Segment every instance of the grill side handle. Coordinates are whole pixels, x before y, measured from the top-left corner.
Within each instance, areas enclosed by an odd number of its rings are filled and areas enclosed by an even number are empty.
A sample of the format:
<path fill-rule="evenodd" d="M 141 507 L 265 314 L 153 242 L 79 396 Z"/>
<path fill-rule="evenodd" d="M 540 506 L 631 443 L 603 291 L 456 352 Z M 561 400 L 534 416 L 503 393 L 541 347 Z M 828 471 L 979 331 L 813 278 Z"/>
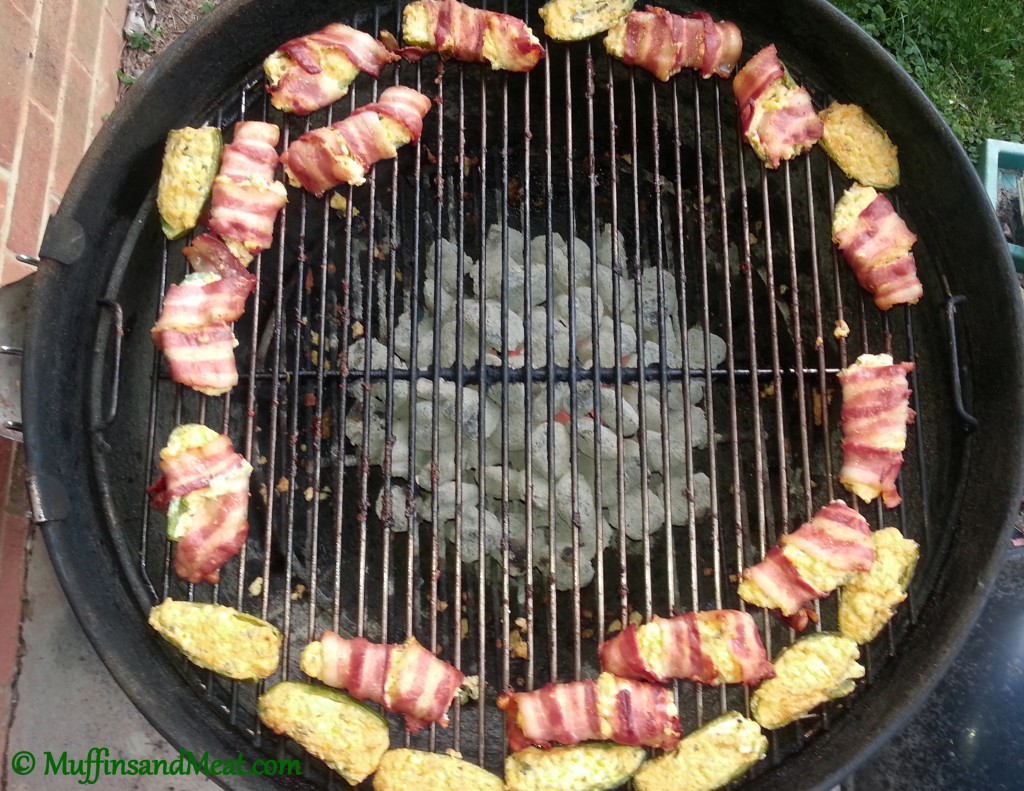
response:
<path fill-rule="evenodd" d="M 958 306 L 966 304 L 968 297 L 961 295 L 948 296 L 945 305 L 945 311 L 949 334 L 950 367 L 954 408 L 969 434 L 975 431 L 980 427 L 979 421 L 967 411 L 964 403 L 963 384 L 959 359 L 959 343 L 958 328 L 956 317 Z"/>

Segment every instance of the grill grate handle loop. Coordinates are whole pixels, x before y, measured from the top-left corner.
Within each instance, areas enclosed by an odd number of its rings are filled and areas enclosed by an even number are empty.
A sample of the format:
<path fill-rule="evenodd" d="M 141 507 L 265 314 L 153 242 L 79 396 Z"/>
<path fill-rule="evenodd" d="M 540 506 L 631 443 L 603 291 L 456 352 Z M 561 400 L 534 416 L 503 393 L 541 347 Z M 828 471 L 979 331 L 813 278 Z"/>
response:
<path fill-rule="evenodd" d="M 965 409 L 963 395 L 963 384 L 961 378 L 958 347 L 959 342 L 956 319 L 957 307 L 967 302 L 967 297 L 959 294 L 946 298 L 945 309 L 949 332 L 951 372 L 953 388 L 954 407 L 969 434 L 979 429 L 979 421 Z"/>
<path fill-rule="evenodd" d="M 110 390 L 110 402 L 102 419 L 94 425 L 94 431 L 101 431 L 108 427 L 114 420 L 117 414 L 121 374 L 122 339 L 124 334 L 124 316 L 122 307 L 117 301 L 103 299 L 96 302 L 100 307 L 109 309 L 113 313 L 114 329 L 114 356 Z"/>

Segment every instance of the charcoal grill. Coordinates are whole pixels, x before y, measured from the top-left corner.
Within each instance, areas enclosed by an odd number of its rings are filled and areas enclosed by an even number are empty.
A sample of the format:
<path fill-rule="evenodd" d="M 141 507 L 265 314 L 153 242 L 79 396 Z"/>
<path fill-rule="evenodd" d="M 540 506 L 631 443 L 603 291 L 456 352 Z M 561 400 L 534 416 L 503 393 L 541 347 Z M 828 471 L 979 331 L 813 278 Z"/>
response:
<path fill-rule="evenodd" d="M 360 4 L 342 14 L 333 4 L 226 3 L 184 36 L 134 87 L 91 148 L 44 240 L 25 366 L 25 430 L 33 507 L 71 603 L 108 667 L 146 716 L 176 745 L 217 755 L 278 756 L 289 748 L 260 727 L 253 710 L 260 687 L 232 684 L 190 667 L 148 631 L 144 615 L 163 597 L 219 601 L 272 619 L 286 634 L 281 677 L 298 678 L 297 653 L 325 627 L 395 642 L 410 634 L 483 682 L 481 699 L 453 708 L 451 726 L 410 737 L 392 722 L 392 744 L 459 751 L 497 770 L 505 748 L 495 692 L 595 674 L 597 643 L 633 617 L 739 605 L 734 576 L 827 500 L 839 495 L 839 393 L 835 374 L 861 353 L 887 351 L 918 364 L 911 380 L 914 411 L 897 510 L 860 507 L 874 527 L 893 523 L 924 546 L 908 602 L 882 637 L 863 652 L 869 674 L 852 697 L 772 736 L 770 756 L 743 786 L 829 788 L 899 727 L 951 660 L 981 606 L 1021 493 L 1021 313 L 1010 262 L 984 195 L 959 145 L 909 78 L 863 34 L 825 3 L 800 2 L 769 10 L 723 1 L 703 8 L 741 25 L 747 56 L 769 41 L 822 107 L 832 97 L 864 104 L 899 144 L 904 181 L 894 199 L 920 240 L 915 249 L 926 296 L 919 306 L 878 313 L 829 242 L 830 211 L 847 183 L 819 149 L 768 174 L 740 139 L 730 84 L 684 74 L 664 85 L 607 59 L 599 42 L 548 46 L 548 57 L 526 77 L 429 59 L 388 70 L 379 83 L 361 76 L 346 99 L 308 119 L 286 118 L 268 105 L 258 64 L 280 42 L 338 19 L 367 31 L 398 28 L 401 6 Z M 240 385 L 225 398 L 205 398 L 172 384 L 148 336 L 164 291 L 186 272 L 180 244 L 162 241 L 153 195 L 166 131 L 179 125 L 267 118 L 283 126 L 282 147 L 307 130 L 343 116 L 395 81 L 437 97 L 421 142 L 375 168 L 365 187 L 337 189 L 343 208 L 292 189 L 272 247 L 252 264 L 260 284 L 237 331 Z M 646 529 L 635 543 L 620 534 L 594 559 L 594 582 L 565 592 L 535 562 L 556 553 L 555 538 L 530 530 L 554 511 L 555 449 L 541 466 L 510 451 L 509 392 L 526 381 L 546 397 L 544 421 L 556 417 L 555 383 L 568 387 L 570 428 L 584 418 L 579 391 L 635 385 L 660 397 L 660 411 L 639 407 L 640 430 L 668 425 L 667 396 L 702 382 L 709 449 L 688 447 L 678 472 L 691 496 L 674 496 L 667 484 L 639 487 Z M 503 277 L 501 333 L 506 337 L 513 231 L 541 239 L 548 260 L 557 234 L 586 241 L 591 255 L 568 254 L 569 280 L 597 286 L 597 243 L 605 223 L 624 236 L 611 308 L 654 300 L 654 341 L 662 361 L 673 350 L 683 359 L 676 368 L 644 358 L 603 368 L 555 362 L 552 312 L 525 334 L 521 366 L 488 364 L 486 342 L 458 327 L 456 364 L 440 362 L 441 324 L 423 308 L 430 278 L 439 303 L 441 254 L 426 255 L 440 237 Z M 156 454 L 173 425 L 194 420 L 227 432 L 255 467 L 249 541 L 217 586 L 186 586 L 171 573 L 163 519 L 147 507 L 144 488 L 156 477 Z M 458 562 L 466 538 L 416 514 L 417 482 L 387 455 L 375 465 L 366 449 L 376 392 L 386 433 L 404 422 L 410 449 L 431 449 L 421 475 L 437 475 L 441 452 L 439 388 L 418 396 L 416 381 L 456 382 L 457 414 L 469 388 L 498 394 L 504 540 L 500 560 L 486 557 L 481 535 L 473 564 Z M 348 358 L 358 338 L 378 338 L 393 354 L 395 324 L 409 311 L 413 336 L 433 332 L 432 349 L 407 368 Z M 677 697 L 687 731 L 728 708 L 747 710 L 747 692 L 679 684 Z M 524 546 L 509 541 L 509 473 L 520 463 L 528 479 L 548 482 L 549 501 L 527 508 Z M 614 473 L 615 486 L 595 485 L 596 506 L 620 507 L 627 490 L 622 421 L 617 421 Z M 667 348 L 667 305 L 675 301 L 682 330 L 695 326 L 705 341 L 702 355 Z M 464 426 L 454 435 L 457 490 L 486 459 Z M 572 510 L 579 511 L 583 437 L 570 431 Z M 794 636 L 758 610 L 755 615 L 772 656 Z M 686 523 L 650 533 L 652 493 Z M 692 495 L 698 471 L 710 478 L 710 511 L 698 516 Z M 310 759 L 296 789 L 330 784 L 329 771 Z M 598 321 L 593 303 L 569 314 L 570 347 L 582 322 Z M 643 481 L 653 454 L 667 468 L 671 450 L 664 444 L 639 454 Z M 712 332 L 727 341 L 727 357 L 716 366 L 707 350 Z M 814 629 L 835 628 L 835 601 L 824 601 Z M 468 287 L 456 296 L 458 315 L 484 298 Z M 488 253 L 486 229 L 501 228 L 500 254 Z M 349 420 L 365 427 L 361 443 L 345 436 Z M 528 4 L 505 9 L 541 25 Z M 421 412 L 396 398 L 404 383 Z M 477 343 L 475 362 L 461 363 L 466 343 Z M 456 503 L 463 524 L 480 507 Z M 550 304 L 557 285 L 550 270 L 544 285 Z M 383 488 L 387 504 L 379 518 L 373 504 Z M 850 326 L 849 338 L 833 335 L 840 319 Z M 683 437 L 696 430 L 685 409 Z M 569 550 L 578 570 L 579 540 Z"/>

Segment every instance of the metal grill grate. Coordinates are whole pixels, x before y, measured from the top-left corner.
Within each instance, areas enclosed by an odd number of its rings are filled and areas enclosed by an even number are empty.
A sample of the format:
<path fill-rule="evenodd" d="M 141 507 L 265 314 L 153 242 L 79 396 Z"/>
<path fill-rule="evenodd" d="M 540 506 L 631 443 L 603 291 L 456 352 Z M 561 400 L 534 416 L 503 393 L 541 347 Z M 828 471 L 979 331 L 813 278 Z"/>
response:
<path fill-rule="evenodd" d="M 600 45 L 548 46 L 548 57 L 528 76 L 433 61 L 398 66 L 395 79 L 437 98 L 420 142 L 375 168 L 364 187 L 336 189 L 343 209 L 291 188 L 274 247 L 252 263 L 260 285 L 237 332 L 241 385 L 223 399 L 207 399 L 173 384 L 147 338 L 127 340 L 126 357 L 152 366 L 144 457 L 155 479 L 157 451 L 173 425 L 198 420 L 226 432 L 254 466 L 249 543 L 216 588 L 186 586 L 173 576 L 162 519 L 148 509 L 141 491 L 114 495 L 139 528 L 120 537 L 151 601 L 168 596 L 220 601 L 269 618 L 286 633 L 283 678 L 300 677 L 297 654 L 326 627 L 393 643 L 410 634 L 483 683 L 481 699 L 453 708 L 451 728 L 410 737 L 393 721 L 392 743 L 440 749 L 450 746 L 498 770 L 505 745 L 495 692 L 596 674 L 598 643 L 631 618 L 739 605 L 735 575 L 830 498 L 852 499 L 837 486 L 839 393 L 835 373 L 865 350 L 918 361 L 912 384 L 916 414 L 901 483 L 904 505 L 894 512 L 868 509 L 873 528 L 894 521 L 927 552 L 909 601 L 885 638 L 867 651 L 869 685 L 928 590 L 928 563 L 943 543 L 931 530 L 926 451 L 954 421 L 942 398 L 920 402 L 921 377 L 943 387 L 938 361 L 915 349 L 912 312 L 877 313 L 831 248 L 830 211 L 846 183 L 820 150 L 767 174 L 741 141 L 729 85 L 684 75 L 664 85 L 607 60 Z M 456 245 L 459 283 L 501 271 L 500 337 L 509 338 L 509 303 L 533 294 L 536 252 L 552 260 L 556 234 L 585 241 L 587 256 L 567 245 L 568 283 L 599 293 L 599 253 L 604 225 L 625 238 L 623 252 L 612 243 L 612 314 L 650 303 L 653 323 L 638 308 L 632 332 L 654 343 L 626 365 L 622 324 L 614 323 L 614 365 L 586 367 L 571 354 L 566 365 L 556 364 L 555 268 L 546 266 L 544 321 L 526 322 L 521 365 L 488 363 L 484 333 L 468 333 L 465 318 L 456 324 L 454 366 L 442 360 L 441 302 L 442 237 Z M 498 497 L 503 533 L 500 561 L 487 557 L 484 535 L 469 536 L 467 519 L 484 520 L 484 502 L 495 481 L 473 475 L 485 466 L 486 409 L 453 426 L 457 530 L 447 538 L 436 498 L 421 518 L 416 473 L 436 481 L 445 458 L 439 381 L 456 383 L 454 413 L 462 416 L 471 392 L 499 407 L 500 469 Z M 621 412 L 624 388 L 638 386 L 639 492 L 645 529 L 637 542 L 620 531 L 594 559 L 594 580 L 580 587 L 581 469 L 594 457 L 594 507 L 622 515 L 631 479 Z M 548 442 L 546 460 L 511 449 L 514 433 L 556 423 L 562 384 L 567 391 L 574 589 L 558 591 L 553 571 L 558 547 L 550 524 L 556 511 L 556 447 Z M 211 121 L 227 128 L 240 117 L 279 122 L 283 145 L 375 98 L 382 86 L 361 77 L 343 102 L 306 120 L 284 117 L 268 106 L 260 77 L 254 75 Z M 232 724 L 262 739 L 254 711 L 257 689 L 182 668 Z M 678 684 L 681 717 L 687 732 L 726 708 L 747 711 L 748 693 L 740 687 L 714 689 Z M 614 422 L 595 397 L 593 420 L 614 425 L 615 454 L 602 460 L 599 443 L 580 434 L 585 394 L 605 389 L 613 393 Z M 510 477 L 520 471 L 528 488 L 547 483 L 546 502 L 525 501 L 523 547 L 512 543 Z M 160 295 L 185 272 L 179 243 L 163 246 L 158 274 L 147 281 L 155 321 Z M 826 714 L 774 735 L 770 762 L 779 762 L 828 721 Z M 511 419 L 510 397 L 525 382 L 544 399 L 540 421 L 527 408 L 522 428 Z M 579 307 L 569 299 L 569 349 L 576 349 L 581 326 L 600 322 L 597 300 Z M 484 289 L 458 288 L 454 316 L 486 312 Z M 667 435 L 649 448 L 647 430 L 667 427 L 681 419 L 684 459 L 674 459 Z M 756 611 L 770 656 L 794 635 Z M 395 366 L 396 326 L 411 314 L 409 367 Z M 388 438 L 380 465 L 369 452 L 375 411 Z M 709 511 L 700 515 L 694 501 L 695 477 L 702 472 L 710 483 Z M 379 340 L 387 352 L 382 366 L 369 353 L 350 356 L 360 338 Z M 155 229 L 132 254 L 150 270 L 158 243 Z M 429 453 L 429 462 L 408 474 L 392 453 L 405 443 L 411 460 Z M 700 355 L 671 343 L 691 327 L 703 341 Z M 705 426 L 694 425 L 690 394 L 702 384 Z M 825 600 L 815 629 L 835 628 L 835 600 Z M 666 474 L 650 486 L 652 460 L 684 483 L 676 494 Z M 525 258 L 522 296 L 511 281 L 513 258 Z M 646 358 L 652 348 L 682 358 L 677 368 Z M 712 333 L 726 341 L 724 361 L 712 362 Z M 490 226 L 499 228 L 500 256 L 485 238 Z M 665 528 L 652 534 L 653 508 L 663 511 Z M 836 320 L 849 322 L 849 338 L 833 337 Z M 470 483 L 480 486 L 478 506 L 463 497 Z M 608 538 L 605 520 L 595 520 L 598 547 Z M 704 427 L 710 439 L 706 450 L 691 441 Z M 684 405 L 679 418 L 669 412 L 673 392 Z M 425 332 L 434 338 L 427 355 L 417 352 Z M 671 334 L 673 301 L 680 333 Z M 480 263 L 468 273 L 462 254 Z M 383 489 L 383 517 L 373 508 Z M 394 30 L 394 16 L 376 22 Z"/>

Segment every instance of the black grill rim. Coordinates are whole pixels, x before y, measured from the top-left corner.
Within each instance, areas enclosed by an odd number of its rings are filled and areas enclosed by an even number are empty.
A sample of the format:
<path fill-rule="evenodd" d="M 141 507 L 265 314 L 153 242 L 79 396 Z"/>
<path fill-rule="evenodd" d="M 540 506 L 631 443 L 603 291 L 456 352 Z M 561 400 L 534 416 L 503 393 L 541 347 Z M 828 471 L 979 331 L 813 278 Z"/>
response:
<path fill-rule="evenodd" d="M 89 348 L 105 315 L 96 306 L 123 239 L 157 175 L 166 129 L 199 119 L 280 41 L 331 21 L 336 3 L 324 1 L 268 0 L 254 5 L 236 0 L 216 9 L 176 42 L 130 92 L 105 125 L 77 173 L 56 216 L 76 222 L 85 233 L 86 252 L 75 262 L 44 261 L 38 273 L 26 341 L 23 404 L 29 477 L 42 475 L 69 500 L 71 517 L 45 524 L 42 530 L 58 576 L 89 639 L 127 695 L 174 746 L 213 754 L 257 756 L 253 744 L 220 723 L 208 704 L 193 693 L 166 660 L 107 539 L 90 460 L 92 437 L 88 429 Z M 931 243 L 965 265 L 949 274 L 951 291 L 969 297 L 960 323 L 971 366 L 965 373 L 973 409 L 982 426 L 971 441 L 964 495 L 952 545 L 934 591 L 890 668 L 827 733 L 811 742 L 805 750 L 750 783 L 749 788 L 794 787 L 830 788 L 903 726 L 951 663 L 970 630 L 991 587 L 1024 490 L 1024 317 L 1009 255 L 979 181 L 960 145 L 920 90 L 875 43 L 831 6 L 812 0 L 754 8 L 737 0 L 703 4 L 717 17 L 739 20 L 743 28 L 773 37 L 796 70 L 863 104 L 895 138 L 926 141 L 901 151 L 907 184 Z M 246 787 L 308 788 L 296 780 L 247 780 Z M 48 239 L 40 253 L 45 259 L 58 240 Z M 42 509 L 56 505 L 43 486 Z"/>

